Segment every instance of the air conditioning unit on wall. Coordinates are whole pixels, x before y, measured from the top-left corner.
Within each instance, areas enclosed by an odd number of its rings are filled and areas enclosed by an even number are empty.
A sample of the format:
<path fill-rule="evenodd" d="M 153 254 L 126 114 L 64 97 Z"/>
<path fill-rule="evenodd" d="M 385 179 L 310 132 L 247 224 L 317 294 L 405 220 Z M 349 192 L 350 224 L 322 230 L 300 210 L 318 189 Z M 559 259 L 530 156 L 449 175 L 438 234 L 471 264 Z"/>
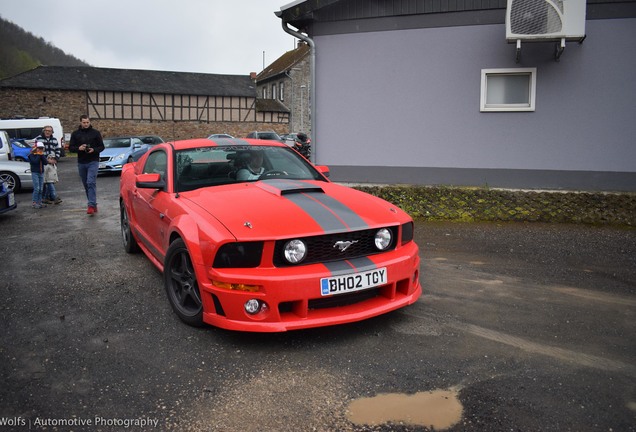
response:
<path fill-rule="evenodd" d="M 573 40 L 582 41 L 585 37 L 586 0 L 507 0 L 506 21 L 506 38 L 508 42 L 525 41 L 566 40 Z"/>

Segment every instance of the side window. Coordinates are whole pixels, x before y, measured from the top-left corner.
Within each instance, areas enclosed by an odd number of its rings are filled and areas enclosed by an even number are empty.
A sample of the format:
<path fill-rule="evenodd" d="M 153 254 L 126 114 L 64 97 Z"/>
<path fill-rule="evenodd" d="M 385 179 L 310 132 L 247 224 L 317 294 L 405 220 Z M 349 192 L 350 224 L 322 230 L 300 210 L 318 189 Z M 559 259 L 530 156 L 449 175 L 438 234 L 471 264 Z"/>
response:
<path fill-rule="evenodd" d="M 161 178 L 165 180 L 166 179 L 167 165 L 167 154 L 163 151 L 155 151 L 148 156 L 146 163 L 143 169 L 143 173 L 157 173 L 161 174 Z"/>

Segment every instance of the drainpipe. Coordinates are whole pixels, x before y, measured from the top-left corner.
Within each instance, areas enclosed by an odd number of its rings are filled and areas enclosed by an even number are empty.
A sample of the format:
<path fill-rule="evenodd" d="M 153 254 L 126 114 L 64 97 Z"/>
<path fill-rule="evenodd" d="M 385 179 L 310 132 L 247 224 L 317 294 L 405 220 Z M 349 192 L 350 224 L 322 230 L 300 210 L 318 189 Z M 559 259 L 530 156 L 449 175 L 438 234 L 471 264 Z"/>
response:
<path fill-rule="evenodd" d="M 311 101 L 310 112 L 311 126 L 312 144 L 311 161 L 315 163 L 316 161 L 316 150 L 317 134 L 315 108 L 316 103 L 315 92 L 316 85 L 315 84 L 315 45 L 313 40 L 307 36 L 289 27 L 288 23 L 282 20 L 282 27 L 285 32 L 307 43 L 310 47 L 310 97 Z"/>

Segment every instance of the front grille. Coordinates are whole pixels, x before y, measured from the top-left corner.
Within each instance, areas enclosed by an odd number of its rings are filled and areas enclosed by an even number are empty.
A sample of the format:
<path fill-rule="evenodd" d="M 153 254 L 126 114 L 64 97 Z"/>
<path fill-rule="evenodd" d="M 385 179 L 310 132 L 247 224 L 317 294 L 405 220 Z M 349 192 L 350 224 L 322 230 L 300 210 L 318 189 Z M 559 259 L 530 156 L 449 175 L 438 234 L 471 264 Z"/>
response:
<path fill-rule="evenodd" d="M 313 310 L 340 307 L 353 305 L 379 296 L 381 292 L 380 287 L 376 287 L 362 291 L 351 293 L 338 295 L 315 299 L 311 299 L 308 301 L 307 310 Z M 279 313 L 293 313 L 299 302 L 281 302 L 278 307 Z"/>
<path fill-rule="evenodd" d="M 110 161 L 110 157 L 108 156 L 104 157 L 100 157 L 99 160 L 101 162 L 106 162 Z"/>
<path fill-rule="evenodd" d="M 371 229 L 361 231 L 349 232 L 301 238 L 307 246 L 307 255 L 300 265 L 305 265 L 317 263 L 351 259 L 372 255 L 380 252 L 375 245 L 375 235 L 378 229 Z M 280 240 L 276 242 L 273 262 L 276 267 L 284 267 L 293 266 L 284 257 L 284 246 L 290 239 L 285 240 Z M 392 232 L 393 238 L 392 244 L 384 251 L 394 250 L 398 234 L 398 226 L 393 227 L 386 227 Z M 338 241 L 353 242 L 345 251 L 340 251 L 336 244 Z"/>
<path fill-rule="evenodd" d="M 354 304 L 371 299 L 379 295 L 379 288 L 374 288 L 357 292 L 332 296 L 318 299 L 309 300 L 308 309 L 319 309 L 346 306 Z"/>

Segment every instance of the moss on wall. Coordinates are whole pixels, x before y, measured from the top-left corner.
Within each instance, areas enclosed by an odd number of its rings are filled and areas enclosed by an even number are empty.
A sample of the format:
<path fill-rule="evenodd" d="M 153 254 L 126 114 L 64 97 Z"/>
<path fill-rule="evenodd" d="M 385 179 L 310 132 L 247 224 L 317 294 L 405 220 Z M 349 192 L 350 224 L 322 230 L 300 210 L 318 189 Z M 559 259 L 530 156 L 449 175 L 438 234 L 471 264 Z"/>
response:
<path fill-rule="evenodd" d="M 479 188 L 474 188 L 411 186 L 356 186 L 355 188 L 382 198 L 400 207 L 417 220 L 488 221 L 526 221 L 636 226 L 636 194 L 625 193 L 539 191 L 519 191 Z"/>

